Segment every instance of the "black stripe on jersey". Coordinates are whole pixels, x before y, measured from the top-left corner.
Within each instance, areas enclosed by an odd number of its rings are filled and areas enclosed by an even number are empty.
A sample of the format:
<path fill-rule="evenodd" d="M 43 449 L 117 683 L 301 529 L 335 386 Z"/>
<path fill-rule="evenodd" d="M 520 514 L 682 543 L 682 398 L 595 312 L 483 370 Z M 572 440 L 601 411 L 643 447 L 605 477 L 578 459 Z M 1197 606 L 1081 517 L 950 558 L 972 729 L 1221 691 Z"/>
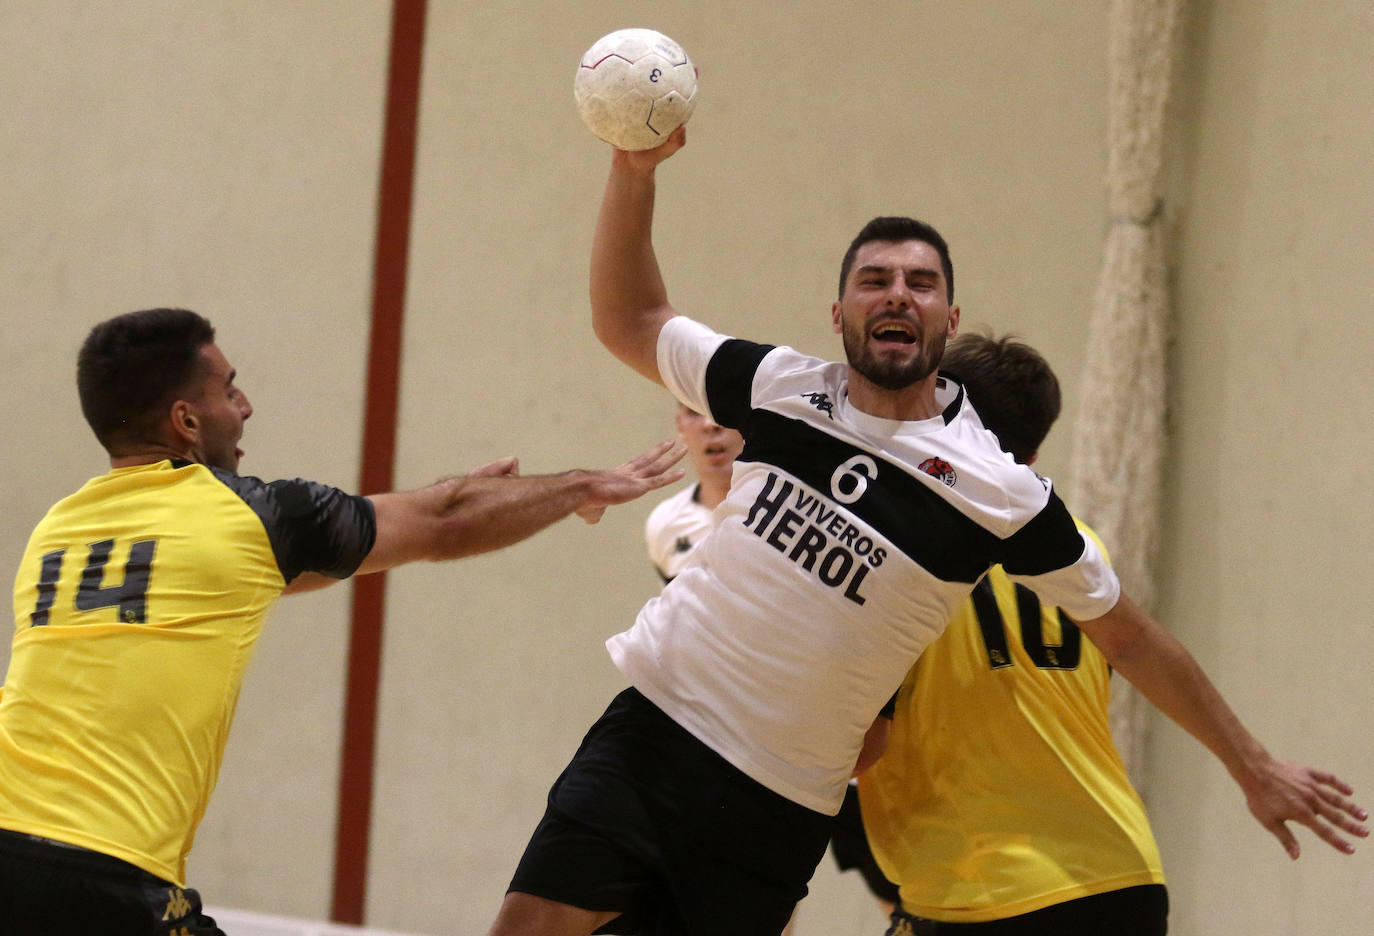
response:
<path fill-rule="evenodd" d="M 760 409 L 749 415 L 750 432 L 741 455 L 742 461 L 767 463 L 795 477 L 825 495 L 834 508 L 862 519 L 918 564 L 942 581 L 974 583 L 1000 557 L 1004 542 L 972 520 L 894 462 L 887 461 L 872 452 L 839 439 L 805 422 Z M 831 479 L 837 468 L 858 454 L 868 456 L 878 467 L 877 476 L 869 480 L 862 496 L 855 503 L 839 504 L 831 500 Z"/>
<path fill-rule="evenodd" d="M 944 376 L 937 376 L 937 389 L 944 389 L 947 385 L 951 384 L 957 388 L 957 392 L 953 400 L 941 413 L 944 424 L 949 425 L 961 410 L 965 396 L 965 390 L 961 383 Z"/>
<path fill-rule="evenodd" d="M 707 399 L 713 420 L 722 426 L 742 430 L 751 411 L 753 378 L 764 357 L 773 350 L 774 346 L 732 338 L 723 342 L 712 355 L 705 372 Z"/>
<path fill-rule="evenodd" d="M 1051 490 L 1049 501 L 1043 510 L 1005 541 L 1000 562 L 1009 574 L 1032 576 L 1042 574 L 1072 565 L 1083 555 L 1086 545 L 1069 512 L 1055 492 Z"/>
<path fill-rule="evenodd" d="M 370 499 L 350 495 L 336 488 L 302 479 L 267 482 L 211 467 L 213 475 L 234 492 L 262 521 L 279 568 L 287 584 L 303 572 L 315 572 L 335 578 L 345 578 L 353 574 L 372 548 L 376 534 L 375 514 Z"/>

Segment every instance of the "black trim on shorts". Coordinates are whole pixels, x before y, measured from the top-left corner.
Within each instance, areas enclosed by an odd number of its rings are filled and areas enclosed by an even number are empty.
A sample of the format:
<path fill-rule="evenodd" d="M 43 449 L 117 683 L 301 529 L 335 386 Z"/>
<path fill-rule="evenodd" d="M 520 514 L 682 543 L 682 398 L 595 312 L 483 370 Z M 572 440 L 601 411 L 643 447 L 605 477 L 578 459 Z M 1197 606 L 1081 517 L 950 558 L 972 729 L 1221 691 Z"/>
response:
<path fill-rule="evenodd" d="M 857 870 L 874 897 L 890 905 L 899 904 L 899 887 L 884 875 L 870 847 L 862 819 L 860 800 L 855 784 L 851 783 L 846 788 L 844 800 L 837 815 L 831 843 L 831 852 L 840 871 Z"/>

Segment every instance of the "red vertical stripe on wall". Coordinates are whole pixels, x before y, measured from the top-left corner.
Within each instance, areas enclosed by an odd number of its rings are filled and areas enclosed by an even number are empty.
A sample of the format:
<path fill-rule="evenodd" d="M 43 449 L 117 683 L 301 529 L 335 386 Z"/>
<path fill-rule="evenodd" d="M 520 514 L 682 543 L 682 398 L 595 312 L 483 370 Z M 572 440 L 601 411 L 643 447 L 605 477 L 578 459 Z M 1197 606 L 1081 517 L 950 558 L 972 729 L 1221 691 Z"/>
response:
<path fill-rule="evenodd" d="M 404 312 L 426 0 L 393 0 L 388 76 L 374 262 L 374 284 L 364 420 L 360 493 L 371 494 L 392 490 L 402 331 Z M 364 923 L 374 765 L 377 702 L 385 605 L 385 573 L 354 579 L 342 748 L 331 918 L 338 923 Z"/>

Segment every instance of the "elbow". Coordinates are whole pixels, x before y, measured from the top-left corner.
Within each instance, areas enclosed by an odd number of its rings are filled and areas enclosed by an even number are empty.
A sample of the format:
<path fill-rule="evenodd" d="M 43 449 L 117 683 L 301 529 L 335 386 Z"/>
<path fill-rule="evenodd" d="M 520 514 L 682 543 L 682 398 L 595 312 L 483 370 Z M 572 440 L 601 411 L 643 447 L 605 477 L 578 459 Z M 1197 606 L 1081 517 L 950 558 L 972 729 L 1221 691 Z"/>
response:
<path fill-rule="evenodd" d="M 609 349 L 613 346 L 615 339 L 615 330 L 610 320 L 610 315 L 603 311 L 598 310 L 594 301 L 592 323 L 594 335 L 601 344 Z"/>
<path fill-rule="evenodd" d="M 1152 619 L 1123 595 L 1121 601 L 1107 614 L 1094 620 L 1081 622 L 1079 626 L 1113 668 L 1126 674 L 1134 670 L 1134 665 L 1143 656 L 1157 651 L 1158 639 L 1162 632 Z"/>
<path fill-rule="evenodd" d="M 653 381 L 662 382 L 658 370 L 657 351 L 659 335 L 664 324 L 677 313 L 666 303 L 621 306 L 610 303 L 599 303 L 593 299 L 593 331 L 598 341 L 620 361 Z"/>
<path fill-rule="evenodd" d="M 593 321 L 593 332 L 599 343 L 618 359 L 625 363 L 630 361 L 632 344 L 624 328 L 612 314 L 594 314 Z"/>

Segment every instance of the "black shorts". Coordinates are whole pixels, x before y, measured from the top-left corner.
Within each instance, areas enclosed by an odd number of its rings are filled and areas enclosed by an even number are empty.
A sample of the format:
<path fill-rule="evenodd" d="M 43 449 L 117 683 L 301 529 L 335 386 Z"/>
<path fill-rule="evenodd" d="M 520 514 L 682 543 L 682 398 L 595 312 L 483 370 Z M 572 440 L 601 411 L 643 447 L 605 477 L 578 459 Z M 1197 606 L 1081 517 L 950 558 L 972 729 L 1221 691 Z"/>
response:
<path fill-rule="evenodd" d="M 837 816 L 832 837 L 831 848 L 838 868 L 842 871 L 857 870 L 863 878 L 870 892 L 878 899 L 889 905 L 899 904 L 899 888 L 883 874 L 869 845 L 862 819 L 857 787 L 851 782 L 846 789 L 844 801 Z"/>
<path fill-rule="evenodd" d="M 598 933 L 707 936 L 776 936 L 785 926 L 826 848 L 833 820 L 770 791 L 738 770 L 676 723 L 633 688 L 620 694 L 587 734 L 575 756 L 550 790 L 547 811 L 534 831 L 509 889 L 592 911 L 615 911 L 620 914 Z"/>
<path fill-rule="evenodd" d="M 1167 932 L 1168 900 L 1166 886 L 1156 884 L 1129 887 L 1066 901 L 1034 911 L 1000 920 L 976 923 L 948 923 L 926 920 L 906 914 L 899 910 L 893 914 L 887 936 L 1105 936 L 1164 936 Z"/>
<path fill-rule="evenodd" d="M 211 918 L 203 915 L 200 897 L 196 891 L 178 887 L 121 860 L 96 852 L 6 830 L 0 830 L 0 917 L 4 932 L 34 936 L 167 936 L 225 936 Z"/>

